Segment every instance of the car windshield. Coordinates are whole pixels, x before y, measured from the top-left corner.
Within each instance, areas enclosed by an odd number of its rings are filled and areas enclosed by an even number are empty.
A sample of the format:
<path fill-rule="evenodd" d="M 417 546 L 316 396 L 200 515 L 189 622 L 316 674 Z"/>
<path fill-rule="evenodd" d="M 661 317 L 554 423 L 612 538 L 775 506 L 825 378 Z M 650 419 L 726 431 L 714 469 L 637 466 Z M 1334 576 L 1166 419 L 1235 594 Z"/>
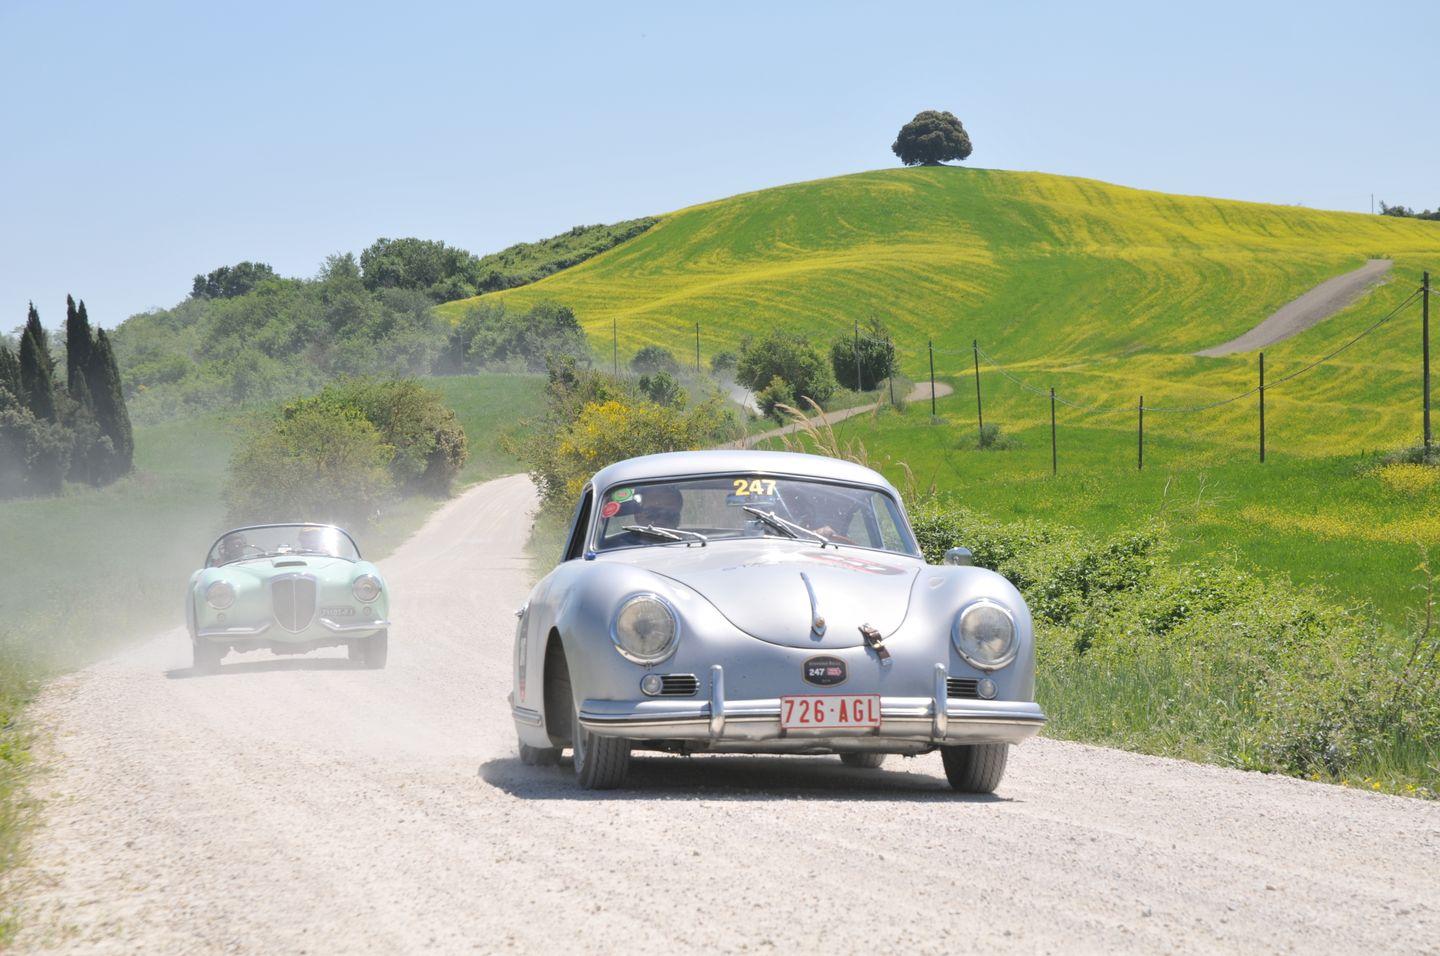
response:
<path fill-rule="evenodd" d="M 878 489 L 794 477 L 738 474 L 651 482 L 612 487 L 603 495 L 598 522 L 597 551 L 640 546 L 662 546 L 743 537 L 770 537 L 855 546 L 914 555 L 920 553 L 893 496 Z"/>
<path fill-rule="evenodd" d="M 207 566 L 223 565 L 250 559 L 291 555 L 319 555 L 336 557 L 353 561 L 359 559 L 358 549 L 347 533 L 335 527 L 319 525 L 293 524 L 244 528 L 228 532 L 214 543 L 207 559 Z"/>

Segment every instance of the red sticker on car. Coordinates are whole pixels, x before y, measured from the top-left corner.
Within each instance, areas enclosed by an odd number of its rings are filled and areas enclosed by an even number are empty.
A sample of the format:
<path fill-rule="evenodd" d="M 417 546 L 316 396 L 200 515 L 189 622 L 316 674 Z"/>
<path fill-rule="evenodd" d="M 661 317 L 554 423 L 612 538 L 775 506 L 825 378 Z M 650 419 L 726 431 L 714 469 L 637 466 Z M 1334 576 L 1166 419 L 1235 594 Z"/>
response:
<path fill-rule="evenodd" d="M 615 516 L 620 510 L 620 503 L 616 501 L 605 502 L 602 508 L 602 517 L 607 519 Z"/>

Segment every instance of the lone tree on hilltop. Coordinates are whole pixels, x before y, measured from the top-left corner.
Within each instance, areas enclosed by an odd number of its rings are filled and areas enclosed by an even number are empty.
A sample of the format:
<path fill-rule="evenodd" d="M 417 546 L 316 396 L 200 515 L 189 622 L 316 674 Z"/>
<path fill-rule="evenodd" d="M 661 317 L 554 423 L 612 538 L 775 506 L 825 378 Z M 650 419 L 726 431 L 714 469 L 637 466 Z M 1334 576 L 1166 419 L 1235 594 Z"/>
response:
<path fill-rule="evenodd" d="M 904 165 L 938 165 L 948 160 L 964 160 L 972 154 L 972 143 L 959 119 L 948 111 L 927 110 L 919 113 L 899 131 L 892 150 Z"/>

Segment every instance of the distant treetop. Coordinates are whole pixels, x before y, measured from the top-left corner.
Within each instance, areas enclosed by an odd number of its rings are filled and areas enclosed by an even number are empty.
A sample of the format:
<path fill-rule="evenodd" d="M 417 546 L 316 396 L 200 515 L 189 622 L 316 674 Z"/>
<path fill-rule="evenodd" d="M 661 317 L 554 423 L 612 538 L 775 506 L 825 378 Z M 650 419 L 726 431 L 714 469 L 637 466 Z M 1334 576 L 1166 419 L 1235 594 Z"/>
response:
<path fill-rule="evenodd" d="M 277 277 L 273 269 L 268 263 L 244 261 L 232 266 L 223 266 L 205 275 L 195 275 L 191 295 L 195 298 L 205 298 L 212 299 L 237 297 L 248 293 L 263 281 Z"/>
<path fill-rule="evenodd" d="M 949 160 L 964 160 L 972 154 L 972 143 L 959 119 L 948 111 L 925 110 L 919 113 L 899 131 L 892 150 L 904 165 L 938 165 Z"/>

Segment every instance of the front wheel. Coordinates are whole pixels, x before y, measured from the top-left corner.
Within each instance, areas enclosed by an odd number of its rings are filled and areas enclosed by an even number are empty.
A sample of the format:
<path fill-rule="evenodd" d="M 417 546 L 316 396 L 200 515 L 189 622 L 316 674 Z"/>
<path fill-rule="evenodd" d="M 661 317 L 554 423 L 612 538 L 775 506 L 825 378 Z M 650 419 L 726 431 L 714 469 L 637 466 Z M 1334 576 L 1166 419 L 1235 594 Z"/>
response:
<path fill-rule="evenodd" d="M 197 674 L 212 674 L 217 671 L 225 653 L 225 649 L 221 646 L 199 639 L 193 639 L 192 644 L 193 659 L 192 670 Z"/>
<path fill-rule="evenodd" d="M 1002 780 L 1008 759 L 1009 744 L 977 744 L 941 747 L 942 758 L 947 778 L 953 789 L 962 792 L 980 794 L 993 793 Z"/>
<path fill-rule="evenodd" d="M 561 755 L 560 748 L 544 748 L 531 746 L 522 742 L 519 745 L 519 756 L 522 763 L 527 766 L 554 766 L 559 764 Z"/>
<path fill-rule="evenodd" d="M 623 784 L 629 768 L 631 749 L 629 741 L 619 738 L 598 736 L 585 729 L 579 721 L 578 708 L 572 702 L 572 747 L 574 767 L 578 784 L 583 789 L 607 790 L 617 788 Z"/>
<path fill-rule="evenodd" d="M 840 754 L 840 759 L 843 764 L 848 767 L 866 769 L 877 769 L 883 765 L 886 755 L 881 753 L 845 752 Z"/>
<path fill-rule="evenodd" d="M 348 650 L 348 656 L 351 661 L 360 663 L 365 667 L 373 669 L 385 668 L 388 655 L 388 631 L 380 631 L 368 638 L 350 643 Z"/>

